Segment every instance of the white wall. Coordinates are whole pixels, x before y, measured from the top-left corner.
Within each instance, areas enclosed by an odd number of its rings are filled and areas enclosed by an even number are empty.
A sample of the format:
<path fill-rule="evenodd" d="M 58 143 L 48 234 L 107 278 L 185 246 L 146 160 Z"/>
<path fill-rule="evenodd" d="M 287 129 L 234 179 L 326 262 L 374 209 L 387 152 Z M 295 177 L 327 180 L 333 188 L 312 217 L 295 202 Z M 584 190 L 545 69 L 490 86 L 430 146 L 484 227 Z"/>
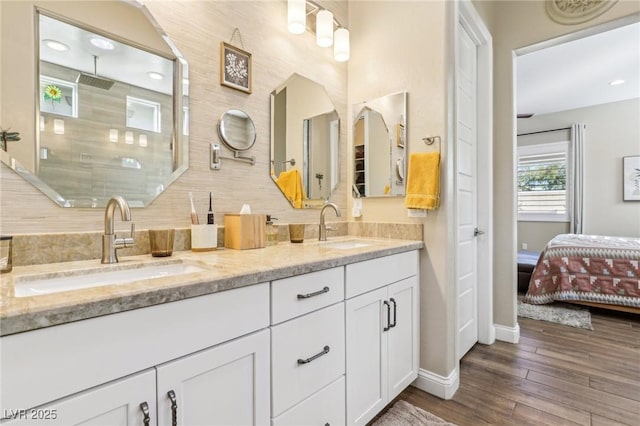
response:
<path fill-rule="evenodd" d="M 623 201 L 622 186 L 622 156 L 640 155 L 640 98 L 629 100 L 536 116 L 526 120 L 518 120 L 518 133 L 522 133 L 566 127 L 574 123 L 586 123 L 584 151 L 584 226 L 583 233 L 588 234 L 640 237 L 640 202 Z"/>
<path fill-rule="evenodd" d="M 448 52 L 446 41 L 447 21 L 452 15 L 447 1 L 349 1 L 351 41 L 351 58 L 349 62 L 348 88 L 350 105 L 401 91 L 408 91 L 407 142 L 408 153 L 431 150 L 422 142 L 421 137 L 439 135 L 446 141 L 447 95 L 446 65 Z M 443 195 L 440 209 L 428 213 L 427 219 L 408 219 L 403 197 L 363 198 L 363 218 L 356 220 L 394 222 L 423 222 L 425 247 L 421 256 L 421 292 L 420 296 L 421 316 L 421 354 L 420 367 L 436 374 L 446 377 L 455 369 L 455 326 L 453 284 L 448 276 L 450 239 L 447 232 L 450 199 Z M 446 177 L 452 161 L 443 143 L 442 172 Z M 448 180 L 443 176 L 441 192 L 446 195 Z M 353 127 L 348 125 L 349 140 L 352 145 Z M 348 174 L 353 174 L 352 156 L 350 156 Z M 351 115 L 349 123 L 354 122 Z"/>

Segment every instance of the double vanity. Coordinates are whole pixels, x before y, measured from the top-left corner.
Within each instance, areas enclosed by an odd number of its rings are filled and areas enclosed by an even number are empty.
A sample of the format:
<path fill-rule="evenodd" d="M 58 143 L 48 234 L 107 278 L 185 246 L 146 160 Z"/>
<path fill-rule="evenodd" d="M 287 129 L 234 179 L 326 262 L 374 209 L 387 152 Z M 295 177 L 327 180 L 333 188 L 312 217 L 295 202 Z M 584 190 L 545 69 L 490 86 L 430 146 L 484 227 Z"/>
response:
<path fill-rule="evenodd" d="M 99 265 L 97 260 L 19 267 L 3 278 L 0 288 L 1 402 L 2 424 L 133 424 L 137 425 L 244 424 L 298 425 L 309 424 L 365 424 L 418 376 L 418 250 L 423 247 L 422 241 L 342 237 L 323 242 L 287 243 L 256 250 L 222 250 L 206 253 L 178 252 L 164 261 L 148 256 L 130 256 L 113 265 Z"/>

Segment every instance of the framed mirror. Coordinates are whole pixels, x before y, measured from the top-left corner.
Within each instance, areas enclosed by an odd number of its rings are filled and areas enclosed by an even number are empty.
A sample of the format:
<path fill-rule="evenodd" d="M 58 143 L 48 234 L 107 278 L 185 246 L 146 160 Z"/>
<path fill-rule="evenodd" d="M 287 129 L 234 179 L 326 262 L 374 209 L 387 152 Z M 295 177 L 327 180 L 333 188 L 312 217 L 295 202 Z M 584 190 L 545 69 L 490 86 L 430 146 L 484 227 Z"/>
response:
<path fill-rule="evenodd" d="M 353 106 L 354 127 L 353 136 L 354 185 L 361 197 L 376 197 L 405 196 L 405 174 L 407 158 L 407 124 L 406 120 L 407 112 L 407 92 L 399 92 L 363 102 Z"/>
<path fill-rule="evenodd" d="M 294 73 L 278 88 L 271 93 L 271 139 L 270 173 L 274 182 L 294 208 L 306 208 L 319 207 L 330 199 L 339 182 L 339 156 L 340 120 L 334 105 L 322 85 L 298 74 Z"/>
<path fill-rule="evenodd" d="M 63 10 L 55 10 L 57 4 L 51 4 L 52 10 L 35 7 L 36 30 L 34 54 L 37 66 L 35 76 L 36 109 L 34 138 L 26 137 L 2 154 L 2 160 L 62 207 L 103 207 L 113 195 L 122 195 L 132 207 L 145 207 L 188 168 L 188 64 L 143 5 L 125 1 L 105 1 L 100 4 L 100 11 L 86 9 L 92 7 L 76 1 L 72 7 L 60 6 Z M 115 20 L 127 13 L 128 30 Z M 21 135 L 30 134 L 24 128 Z M 17 16 L 15 23 L 25 17 Z M 92 20 L 90 25 L 82 19 Z"/>
<path fill-rule="evenodd" d="M 237 152 L 245 151 L 253 147 L 256 141 L 256 131 L 254 123 L 250 116 L 246 113 L 240 110 L 234 109 L 230 109 L 223 113 L 218 122 L 218 134 L 225 145 L 230 149 Z"/>

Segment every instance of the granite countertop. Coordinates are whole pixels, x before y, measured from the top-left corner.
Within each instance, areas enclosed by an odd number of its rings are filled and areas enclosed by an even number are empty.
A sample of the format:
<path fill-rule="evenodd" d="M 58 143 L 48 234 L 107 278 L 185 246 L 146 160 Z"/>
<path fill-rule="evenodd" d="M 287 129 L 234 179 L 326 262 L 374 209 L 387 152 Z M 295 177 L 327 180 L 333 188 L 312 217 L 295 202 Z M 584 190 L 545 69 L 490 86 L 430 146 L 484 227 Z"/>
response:
<path fill-rule="evenodd" d="M 349 237 L 333 238 L 326 242 L 306 241 L 301 244 L 282 242 L 274 246 L 259 249 L 245 250 L 220 249 L 212 252 L 196 253 L 189 251 L 180 251 L 167 258 L 155 258 L 150 255 L 129 256 L 121 258 L 119 263 L 111 265 L 101 265 L 98 260 L 91 260 L 15 267 L 11 273 L 3 274 L 0 279 L 0 336 L 12 334 L 65 323 L 198 296 L 293 276 L 417 249 L 425 247 L 421 241 Z M 37 278 L 74 276 L 87 274 L 95 271 L 136 269 L 145 266 L 171 263 L 180 263 L 198 266 L 204 270 L 184 274 L 61 292 L 27 297 L 15 297 L 15 286 Z M 330 244 L 342 241 L 358 241 L 368 245 L 344 249 L 332 248 Z"/>

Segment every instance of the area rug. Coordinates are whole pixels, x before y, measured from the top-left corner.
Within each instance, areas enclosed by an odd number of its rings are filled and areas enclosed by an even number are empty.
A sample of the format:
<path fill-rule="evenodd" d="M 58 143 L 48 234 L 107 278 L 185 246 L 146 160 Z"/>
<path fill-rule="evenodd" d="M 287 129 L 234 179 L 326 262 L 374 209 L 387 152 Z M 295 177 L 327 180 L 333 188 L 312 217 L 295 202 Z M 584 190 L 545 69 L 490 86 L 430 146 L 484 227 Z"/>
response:
<path fill-rule="evenodd" d="M 522 296 L 518 296 L 518 316 L 561 324 L 578 328 L 593 330 L 590 313 L 588 309 L 561 302 L 556 302 L 552 304 L 538 305 L 534 305 L 522 302 Z"/>
<path fill-rule="evenodd" d="M 430 413 L 403 400 L 399 400 L 377 420 L 371 426 L 457 426 L 454 424 L 446 421 Z"/>

